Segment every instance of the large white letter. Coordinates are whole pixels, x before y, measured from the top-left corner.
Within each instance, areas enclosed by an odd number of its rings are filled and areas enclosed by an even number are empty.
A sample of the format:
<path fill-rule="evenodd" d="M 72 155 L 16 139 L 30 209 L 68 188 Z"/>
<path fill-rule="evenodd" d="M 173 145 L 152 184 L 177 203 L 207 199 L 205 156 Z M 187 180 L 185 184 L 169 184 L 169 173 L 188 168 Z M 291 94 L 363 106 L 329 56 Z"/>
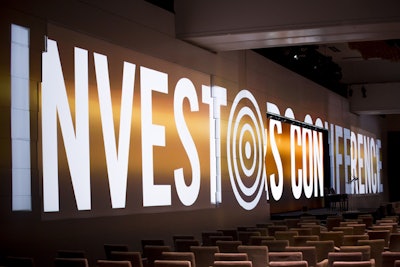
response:
<path fill-rule="evenodd" d="M 107 57 L 100 54 L 94 53 L 94 59 L 96 76 L 98 89 L 99 101 L 104 143 L 111 198 L 112 208 L 124 208 L 126 205 L 126 193 L 130 140 L 132 107 L 134 87 L 135 71 L 136 66 L 130 63 L 124 62 L 122 92 L 121 98 L 120 119 L 118 153 L 116 146 L 116 141 L 114 129 L 114 124 L 109 75 L 107 61 Z"/>
<path fill-rule="evenodd" d="M 155 91 L 167 94 L 168 92 L 168 78 L 167 74 L 143 67 L 140 68 L 141 73 L 140 77 L 141 91 L 141 111 L 142 133 L 142 165 L 143 187 L 143 206 L 164 206 L 171 205 L 171 185 L 154 185 L 153 146 L 165 146 L 165 130 L 164 126 L 158 125 L 152 123 L 152 91 Z"/>
<path fill-rule="evenodd" d="M 200 188 L 200 163 L 196 147 L 191 135 L 187 127 L 183 114 L 183 102 L 186 97 L 189 101 L 191 111 L 198 111 L 199 109 L 198 100 L 195 88 L 193 84 L 189 79 L 184 78 L 179 80 L 175 88 L 174 103 L 174 116 L 177 129 L 179 135 L 190 161 L 192 169 L 192 180 L 191 185 L 187 186 L 184 178 L 183 168 L 175 169 L 174 174 L 176 188 L 179 198 L 185 206 L 190 206 L 195 202 L 198 196 Z"/>
<path fill-rule="evenodd" d="M 210 136 L 210 202 L 213 204 L 220 203 L 222 202 L 221 185 L 221 136 L 220 129 L 221 119 L 220 110 L 221 106 L 227 106 L 227 101 L 226 88 L 215 86 L 211 87 L 203 85 L 202 88 L 202 102 L 209 105 L 209 124 L 210 128 L 209 132 Z"/>
<path fill-rule="evenodd" d="M 302 144 L 301 128 L 299 126 L 291 125 L 290 128 L 290 142 L 291 164 L 291 180 L 292 192 L 295 199 L 299 199 L 301 197 L 303 185 L 302 184 L 303 177 L 302 176 L 303 173 L 301 169 L 298 169 L 298 179 L 296 176 L 296 151 L 295 147 L 296 143 L 296 135 L 297 137 L 297 146 L 301 146 Z M 296 185 L 296 178 L 298 182 Z"/>
<path fill-rule="evenodd" d="M 270 145 L 277 169 L 278 183 L 276 181 L 275 174 L 271 174 L 269 177 L 270 179 L 270 183 L 271 193 L 273 197 L 276 201 L 280 199 L 282 195 L 283 191 L 283 172 L 282 159 L 281 159 L 278 147 L 276 143 L 275 136 L 275 127 L 276 129 L 277 134 L 282 134 L 282 123 L 279 121 L 272 119 L 270 119 L 269 128 L 270 138 L 269 136 Z"/>
<path fill-rule="evenodd" d="M 59 117 L 59 121 L 63 138 L 78 210 L 87 210 L 91 209 L 90 194 L 90 171 L 88 107 L 88 54 L 86 50 L 75 48 L 75 117 L 76 129 L 75 133 L 71 116 L 65 84 L 58 52 L 57 43 L 52 40 L 48 40 L 47 45 L 47 52 L 43 54 L 43 74 L 42 97 L 42 129 L 43 163 L 43 190 L 44 212 L 59 211 L 58 171 L 57 112 Z"/>

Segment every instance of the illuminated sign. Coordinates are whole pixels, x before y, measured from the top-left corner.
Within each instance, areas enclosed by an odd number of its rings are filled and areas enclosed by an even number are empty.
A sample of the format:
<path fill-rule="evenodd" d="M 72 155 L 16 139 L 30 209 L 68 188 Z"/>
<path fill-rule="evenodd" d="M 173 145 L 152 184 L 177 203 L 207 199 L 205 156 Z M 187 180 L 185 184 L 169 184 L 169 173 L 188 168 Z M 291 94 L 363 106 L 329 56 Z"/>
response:
<path fill-rule="evenodd" d="M 332 186 L 339 194 L 343 188 L 348 193 L 381 192 L 380 173 L 381 169 L 380 150 L 380 140 L 317 119 L 313 121 L 309 115 L 305 116 L 304 123 L 297 123 L 293 110 L 288 107 L 282 116 L 277 104 L 245 88 L 237 91 L 211 84 L 209 75 L 193 71 L 122 48 L 103 44 L 97 40 L 84 37 L 87 48 L 81 48 L 60 35 L 56 38 L 47 40 L 47 50 L 43 55 L 43 81 L 41 95 L 41 138 L 44 212 L 85 210 L 98 211 L 102 214 L 112 214 L 110 210 L 124 210 L 128 213 L 143 212 L 147 209 L 159 211 L 195 208 L 208 208 L 223 202 L 229 193 L 243 209 L 250 210 L 267 201 L 283 201 L 287 204 L 301 200 L 321 200 L 326 186 Z M 347 185 L 353 176 L 361 177 L 357 182 Z M 330 171 L 331 181 L 325 182 L 326 172 Z M 326 170 L 326 160 L 330 159 L 331 170 Z M 290 120 L 289 124 L 279 121 L 277 117 Z"/>

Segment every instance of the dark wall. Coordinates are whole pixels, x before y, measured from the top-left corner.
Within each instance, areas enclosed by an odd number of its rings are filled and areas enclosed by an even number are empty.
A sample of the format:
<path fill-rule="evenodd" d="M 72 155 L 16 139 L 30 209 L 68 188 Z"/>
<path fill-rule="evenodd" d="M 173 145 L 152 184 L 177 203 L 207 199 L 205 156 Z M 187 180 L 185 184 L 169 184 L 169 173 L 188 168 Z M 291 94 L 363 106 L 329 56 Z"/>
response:
<path fill-rule="evenodd" d="M 387 156 L 388 179 L 389 201 L 400 201 L 400 195 L 398 190 L 400 187 L 400 181 L 399 176 L 400 178 L 399 158 L 398 154 L 400 150 L 400 131 L 389 131 L 388 134 L 388 149 L 387 153 L 388 157 Z"/>

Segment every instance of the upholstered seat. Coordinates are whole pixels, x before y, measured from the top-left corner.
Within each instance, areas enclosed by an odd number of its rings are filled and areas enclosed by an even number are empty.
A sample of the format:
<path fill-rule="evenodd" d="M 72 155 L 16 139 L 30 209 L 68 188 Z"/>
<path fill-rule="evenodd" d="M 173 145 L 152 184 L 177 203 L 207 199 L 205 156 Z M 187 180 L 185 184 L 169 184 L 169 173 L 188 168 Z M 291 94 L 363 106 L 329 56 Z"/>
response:
<path fill-rule="evenodd" d="M 153 267 L 154 261 L 157 260 L 162 259 L 162 253 L 165 252 L 172 251 L 171 247 L 167 245 L 145 245 L 144 249 L 143 250 L 143 254 L 147 259 L 146 263 L 146 267 Z"/>
<path fill-rule="evenodd" d="M 131 262 L 129 261 L 123 261 L 119 260 L 113 261 L 115 260 L 97 260 L 96 265 L 98 267 L 132 267 Z"/>
<path fill-rule="evenodd" d="M 269 266 L 272 267 L 308 267 L 308 265 L 307 261 L 301 260 L 303 261 L 274 261 L 270 262 Z"/>
<path fill-rule="evenodd" d="M 131 263 L 132 267 L 143 267 L 143 262 L 142 257 L 140 252 L 136 251 L 112 251 L 110 257 L 111 260 L 129 260 Z"/>
<path fill-rule="evenodd" d="M 278 240 L 287 240 L 289 241 L 289 245 L 293 245 L 294 241 L 294 236 L 298 236 L 299 235 L 297 231 L 292 230 L 289 230 L 285 231 L 275 231 L 275 239 Z"/>
<path fill-rule="evenodd" d="M 371 247 L 368 245 L 358 245 L 353 246 L 343 246 L 340 248 L 340 252 L 362 252 L 362 259 L 363 261 L 367 261 L 370 260 L 371 252 Z"/>
<path fill-rule="evenodd" d="M 110 259 L 111 253 L 113 251 L 129 251 L 129 246 L 126 244 L 115 244 L 107 243 L 103 245 L 104 250 L 106 259 Z"/>
<path fill-rule="evenodd" d="M 328 262 L 327 258 L 319 262 L 317 260 L 317 252 L 316 247 L 312 246 L 289 246 L 284 250 L 293 252 L 293 251 L 297 252 L 301 252 L 303 256 L 303 260 L 307 261 L 309 266 L 310 267 L 322 267 L 327 266 Z"/>
<path fill-rule="evenodd" d="M 55 258 L 54 261 L 54 267 L 89 267 L 88 260 L 85 258 Z M 11 266 L 19 266 L 23 267 L 20 265 L 8 265 Z"/>
<path fill-rule="evenodd" d="M 271 252 L 280 252 L 284 251 L 287 246 L 289 246 L 289 241 L 287 240 L 263 240 L 261 243 L 261 245 L 267 246 L 270 253 Z"/>
<path fill-rule="evenodd" d="M 239 246 L 238 247 L 238 252 L 242 253 L 246 253 L 248 255 L 248 259 L 252 262 L 253 267 L 263 267 L 268 266 L 268 261 L 269 263 L 268 256 L 268 247 L 266 246 L 241 245 Z"/>
<path fill-rule="evenodd" d="M 385 267 L 383 266 L 382 265 L 382 258 L 381 254 L 385 249 L 385 243 L 384 239 L 376 239 L 374 240 L 358 240 L 357 246 L 358 245 L 369 245 L 371 249 L 371 258 L 374 259 L 375 259 L 375 266 L 378 267 Z"/>
<path fill-rule="evenodd" d="M 249 260 L 248 257 L 247 253 L 224 253 L 218 252 L 214 254 L 214 261 L 245 261 Z"/>
<path fill-rule="evenodd" d="M 362 261 L 362 256 L 363 258 L 362 252 L 330 252 L 328 255 L 328 267 L 332 267 L 333 266 L 333 262 L 338 261 Z"/>
<path fill-rule="evenodd" d="M 300 235 L 298 236 L 294 236 L 293 239 L 293 246 L 302 246 L 306 245 L 306 242 L 309 241 L 317 241 L 319 240 L 319 236 L 315 235 L 310 235 L 304 236 Z"/>
<path fill-rule="evenodd" d="M 327 240 L 321 241 L 307 241 L 306 244 L 308 246 L 313 246 L 316 248 L 317 256 L 317 261 L 320 262 L 324 260 L 324 259 L 328 259 L 328 254 L 335 251 L 334 241 L 332 240 Z"/>
<path fill-rule="evenodd" d="M 200 245 L 200 241 L 196 239 L 176 239 L 174 243 L 175 249 L 175 251 L 182 252 L 190 252 L 190 247 L 193 246 L 198 246 Z"/>
<path fill-rule="evenodd" d="M 218 245 L 220 253 L 221 252 L 238 252 L 238 246 L 241 245 L 242 245 L 242 241 L 238 240 L 219 240 L 215 242 L 217 247 Z"/>
<path fill-rule="evenodd" d="M 252 267 L 252 262 L 248 260 L 249 261 L 214 261 L 212 265 L 214 267 Z"/>
<path fill-rule="evenodd" d="M 333 267 L 375 267 L 375 263 L 374 259 L 371 259 L 367 261 L 337 261 L 333 263 Z"/>
<path fill-rule="evenodd" d="M 173 251 L 169 251 L 167 252 L 162 252 L 162 260 L 181 260 L 190 261 L 191 265 L 191 267 L 196 267 L 195 261 L 195 257 L 193 252 L 181 252 Z"/>
<path fill-rule="evenodd" d="M 218 246 L 192 246 L 191 249 L 195 256 L 195 259 L 196 267 L 207 267 L 212 266 L 212 265 L 214 261 L 214 254 L 218 252 L 219 252 L 219 250 Z"/>
<path fill-rule="evenodd" d="M 364 235 L 344 235 L 343 237 L 343 241 L 342 246 L 357 245 L 358 240 L 368 240 L 369 238 L 370 237 L 366 234 L 362 234 Z"/>
<path fill-rule="evenodd" d="M 191 262 L 186 260 L 155 260 L 154 263 L 154 267 L 191 267 Z"/>
<path fill-rule="evenodd" d="M 303 257 L 302 252 L 297 252 L 299 251 L 293 252 L 284 251 L 282 252 L 269 252 L 268 254 L 268 258 L 269 262 L 276 261 L 299 261 L 303 260 Z"/>

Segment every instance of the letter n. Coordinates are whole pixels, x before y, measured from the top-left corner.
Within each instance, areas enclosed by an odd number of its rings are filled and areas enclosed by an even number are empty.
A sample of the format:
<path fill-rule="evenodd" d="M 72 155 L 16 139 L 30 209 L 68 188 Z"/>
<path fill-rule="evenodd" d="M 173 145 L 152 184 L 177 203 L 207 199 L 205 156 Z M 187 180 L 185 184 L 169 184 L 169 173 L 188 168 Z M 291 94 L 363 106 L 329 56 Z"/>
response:
<path fill-rule="evenodd" d="M 72 182 L 73 189 L 78 210 L 87 210 L 91 209 L 90 195 L 90 166 L 89 143 L 88 88 L 88 51 L 76 47 L 74 51 L 75 69 L 75 131 L 73 123 L 70 109 L 60 60 L 56 41 L 47 40 L 47 52 L 43 54 L 42 62 L 43 66 L 43 74 L 42 94 L 41 98 L 42 102 L 42 108 L 41 112 L 42 120 L 42 142 L 43 176 L 43 203 L 45 212 L 50 212 L 59 211 L 58 159 L 57 120 L 57 114 L 63 139 Z"/>

